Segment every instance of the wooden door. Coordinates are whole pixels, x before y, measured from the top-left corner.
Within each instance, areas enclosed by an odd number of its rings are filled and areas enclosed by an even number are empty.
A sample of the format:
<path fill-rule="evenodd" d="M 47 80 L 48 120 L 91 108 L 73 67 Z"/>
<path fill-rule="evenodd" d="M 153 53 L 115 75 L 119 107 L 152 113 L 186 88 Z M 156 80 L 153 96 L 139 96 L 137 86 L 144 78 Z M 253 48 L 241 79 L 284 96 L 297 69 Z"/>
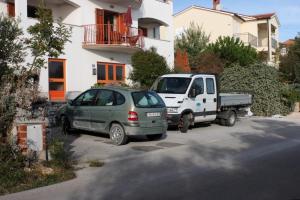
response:
<path fill-rule="evenodd" d="M 100 9 L 96 9 L 96 28 L 95 26 L 96 30 L 96 44 L 103 44 L 104 42 L 104 10 Z"/>
<path fill-rule="evenodd" d="M 8 16 L 11 17 L 15 17 L 15 4 L 13 3 L 9 3 L 11 2 L 7 3 L 7 8 Z"/>
<path fill-rule="evenodd" d="M 49 59 L 48 65 L 49 85 L 49 97 L 50 101 L 63 101 L 65 100 L 66 82 L 66 69 L 65 64 L 66 66 L 66 61 L 63 59 Z"/>

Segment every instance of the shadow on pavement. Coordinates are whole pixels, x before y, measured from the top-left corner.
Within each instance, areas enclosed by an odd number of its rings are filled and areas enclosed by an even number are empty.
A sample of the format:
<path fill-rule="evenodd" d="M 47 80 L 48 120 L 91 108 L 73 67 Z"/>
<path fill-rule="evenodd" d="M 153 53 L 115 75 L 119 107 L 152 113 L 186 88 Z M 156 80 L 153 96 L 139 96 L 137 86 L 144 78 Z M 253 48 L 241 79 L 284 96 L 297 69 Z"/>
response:
<path fill-rule="evenodd" d="M 69 200 L 118 199 L 200 199 L 206 200 L 215 199 L 217 200 L 224 199 L 232 200 L 237 199 L 249 200 L 260 199 L 280 200 L 300 198 L 300 161 L 299 157 L 300 149 L 300 128 L 299 124 L 274 120 L 261 120 L 253 120 L 253 127 L 258 133 L 254 134 L 246 132 L 234 132 L 230 134 L 232 140 L 224 141 L 223 143 L 207 144 L 201 144 L 195 141 L 190 145 L 177 148 L 170 151 L 146 153 L 150 156 L 139 157 L 134 159 L 122 160 L 113 163 L 109 163 L 97 172 L 96 175 L 90 178 L 90 183 L 82 187 L 81 189 L 70 196 Z M 275 154 L 272 154 L 278 147 L 279 151 Z"/>

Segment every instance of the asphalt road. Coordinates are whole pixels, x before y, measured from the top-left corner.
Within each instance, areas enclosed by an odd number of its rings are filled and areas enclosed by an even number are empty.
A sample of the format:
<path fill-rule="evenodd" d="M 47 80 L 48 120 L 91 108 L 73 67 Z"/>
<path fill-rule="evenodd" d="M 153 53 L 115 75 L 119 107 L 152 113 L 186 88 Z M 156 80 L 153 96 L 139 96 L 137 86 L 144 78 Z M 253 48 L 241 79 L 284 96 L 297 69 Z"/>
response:
<path fill-rule="evenodd" d="M 174 130 L 170 130 L 164 140 L 150 142 L 140 138 L 133 139 L 127 146 L 119 147 L 112 146 L 106 138 L 88 134 L 70 137 L 69 141 L 74 153 L 82 163 L 90 159 L 97 159 L 106 160 L 103 168 L 93 168 L 87 167 L 78 171 L 78 177 L 68 182 L 15 194 L 0 197 L 1 200 L 50 200 L 57 199 L 62 200 L 131 199 L 167 199 L 240 200 L 293 200 L 300 199 L 300 120 L 271 119 L 254 118 L 250 119 L 242 119 L 235 127 L 229 128 L 216 125 L 203 125 L 190 131 L 186 134 L 181 134 Z"/>

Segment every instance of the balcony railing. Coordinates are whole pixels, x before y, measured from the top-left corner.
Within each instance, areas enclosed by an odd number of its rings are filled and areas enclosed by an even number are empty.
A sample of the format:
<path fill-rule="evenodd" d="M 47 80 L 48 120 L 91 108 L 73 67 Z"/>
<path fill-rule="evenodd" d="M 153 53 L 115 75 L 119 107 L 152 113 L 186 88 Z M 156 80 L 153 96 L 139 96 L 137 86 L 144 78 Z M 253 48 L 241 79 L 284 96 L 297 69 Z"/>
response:
<path fill-rule="evenodd" d="M 134 47 L 143 48 L 143 33 L 140 29 L 132 27 L 123 27 L 122 30 L 115 25 L 109 24 L 95 24 L 93 25 L 85 25 L 84 28 L 84 39 L 83 44 L 86 45 L 118 45 L 123 46 Z"/>
<path fill-rule="evenodd" d="M 238 34 L 234 34 L 235 39 L 236 38 L 239 38 L 241 41 L 247 45 L 252 45 L 250 46 L 257 47 L 258 45 L 258 38 L 250 33 L 236 33 Z"/>

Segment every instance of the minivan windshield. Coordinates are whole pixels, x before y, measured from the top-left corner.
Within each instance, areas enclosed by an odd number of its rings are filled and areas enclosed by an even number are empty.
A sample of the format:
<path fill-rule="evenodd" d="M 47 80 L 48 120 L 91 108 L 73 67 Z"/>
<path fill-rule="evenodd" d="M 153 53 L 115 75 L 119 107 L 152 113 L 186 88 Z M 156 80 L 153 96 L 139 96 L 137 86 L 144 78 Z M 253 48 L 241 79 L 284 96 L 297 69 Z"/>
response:
<path fill-rule="evenodd" d="M 132 96 L 135 106 L 139 108 L 161 108 L 165 107 L 165 105 L 163 101 L 155 92 L 145 91 L 141 91 L 139 92 L 132 92 Z"/>
<path fill-rule="evenodd" d="M 164 77 L 159 79 L 158 79 L 154 85 L 153 84 L 152 90 L 153 90 L 158 93 L 175 94 L 185 94 L 188 88 L 191 81 L 191 78 L 177 77 Z"/>

